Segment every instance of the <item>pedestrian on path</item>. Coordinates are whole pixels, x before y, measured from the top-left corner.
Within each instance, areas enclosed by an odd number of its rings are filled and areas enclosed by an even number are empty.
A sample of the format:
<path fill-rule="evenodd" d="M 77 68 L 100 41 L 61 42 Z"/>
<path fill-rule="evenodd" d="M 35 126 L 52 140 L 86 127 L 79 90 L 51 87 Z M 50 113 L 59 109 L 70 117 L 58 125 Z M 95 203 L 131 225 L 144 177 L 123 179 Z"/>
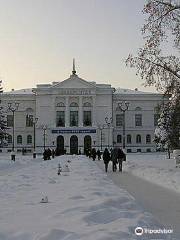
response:
<path fill-rule="evenodd" d="M 101 153 L 99 149 L 97 151 L 98 160 L 102 159 L 101 158 Z"/>
<path fill-rule="evenodd" d="M 105 171 L 106 173 L 108 169 L 108 165 L 111 158 L 110 159 L 110 154 L 107 148 L 106 147 L 103 154 L 103 158 L 105 166 Z"/>
<path fill-rule="evenodd" d="M 91 155 L 93 159 L 94 162 L 96 158 L 96 149 L 94 147 L 91 152 Z"/>
<path fill-rule="evenodd" d="M 112 171 L 115 172 L 116 172 L 117 168 L 117 165 L 118 161 L 117 163 L 118 154 L 118 150 L 119 149 L 116 148 L 112 149 L 111 154 L 112 167 Z"/>
<path fill-rule="evenodd" d="M 122 149 L 118 148 L 117 160 L 119 165 L 119 172 L 122 172 L 122 162 L 125 161 L 126 161 L 126 155 L 123 151 Z"/>

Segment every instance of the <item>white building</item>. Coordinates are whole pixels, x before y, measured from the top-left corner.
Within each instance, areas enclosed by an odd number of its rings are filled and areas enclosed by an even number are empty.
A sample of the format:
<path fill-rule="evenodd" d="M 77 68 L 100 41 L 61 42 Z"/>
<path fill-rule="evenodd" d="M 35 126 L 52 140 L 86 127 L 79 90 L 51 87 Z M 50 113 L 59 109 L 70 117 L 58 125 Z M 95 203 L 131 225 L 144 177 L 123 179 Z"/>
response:
<path fill-rule="evenodd" d="M 45 147 L 58 148 L 61 152 L 64 148 L 69 153 L 77 153 L 80 149 L 82 153 L 86 148 L 95 147 L 100 150 L 109 147 L 118 146 L 123 147 L 123 136 L 125 136 L 125 145 L 128 152 L 136 152 L 140 151 L 145 152 L 157 150 L 153 142 L 155 125 L 157 124 L 157 119 L 158 115 L 156 111 L 158 105 L 162 100 L 162 95 L 154 93 L 141 92 L 137 90 L 119 89 L 114 89 L 108 84 L 98 84 L 80 79 L 76 73 L 74 66 L 71 76 L 67 79 L 63 81 L 50 84 L 38 84 L 36 88 L 19 90 L 3 93 L 1 96 L 2 105 L 8 110 L 8 103 L 19 103 L 19 107 L 14 113 L 14 129 L 13 126 L 13 111 L 7 111 L 8 129 L 9 136 L 8 139 L 8 145 L 2 148 L 1 151 L 11 151 L 13 146 L 16 151 L 21 151 L 23 147 L 30 151 L 35 147 L 37 152 L 42 152 Z M 125 133 L 123 130 L 123 113 L 120 108 L 120 104 L 123 100 L 129 103 L 129 107 L 125 114 Z M 37 124 L 32 121 L 33 118 L 38 118 Z M 35 136 L 35 146 L 34 144 L 34 134 Z"/>

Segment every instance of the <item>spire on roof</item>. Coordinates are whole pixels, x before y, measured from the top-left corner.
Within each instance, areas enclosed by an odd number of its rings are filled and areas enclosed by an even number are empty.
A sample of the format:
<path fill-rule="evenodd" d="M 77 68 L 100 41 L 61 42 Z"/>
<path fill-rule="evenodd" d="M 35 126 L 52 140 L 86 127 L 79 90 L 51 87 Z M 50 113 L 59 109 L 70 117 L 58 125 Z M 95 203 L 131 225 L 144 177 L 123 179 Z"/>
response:
<path fill-rule="evenodd" d="M 76 75 L 75 64 L 75 59 L 73 57 L 73 69 L 72 74 L 75 75 Z"/>

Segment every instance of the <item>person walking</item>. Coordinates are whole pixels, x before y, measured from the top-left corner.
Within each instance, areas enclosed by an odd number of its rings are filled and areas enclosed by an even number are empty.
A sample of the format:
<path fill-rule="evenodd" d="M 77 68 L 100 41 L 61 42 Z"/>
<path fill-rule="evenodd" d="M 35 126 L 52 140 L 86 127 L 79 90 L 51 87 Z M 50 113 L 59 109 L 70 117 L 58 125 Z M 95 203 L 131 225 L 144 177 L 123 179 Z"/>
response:
<path fill-rule="evenodd" d="M 118 151 L 117 158 L 119 166 L 119 172 L 122 172 L 122 162 L 125 161 L 126 161 L 126 155 L 123 151 L 123 150 L 119 148 Z"/>
<path fill-rule="evenodd" d="M 97 151 L 98 160 L 102 159 L 101 158 L 101 153 L 99 149 Z"/>
<path fill-rule="evenodd" d="M 108 165 L 111 158 L 110 159 L 110 154 L 107 148 L 105 148 L 103 155 L 103 159 L 105 166 L 105 171 L 106 173 L 108 169 Z"/>
<path fill-rule="evenodd" d="M 119 149 L 116 148 L 112 149 L 111 153 L 112 167 L 112 171 L 115 172 L 116 172 L 117 168 L 117 165 L 118 161 L 117 163 L 118 154 L 118 150 Z"/>
<path fill-rule="evenodd" d="M 91 152 L 91 153 L 93 160 L 94 162 L 96 158 L 96 149 L 94 147 Z"/>

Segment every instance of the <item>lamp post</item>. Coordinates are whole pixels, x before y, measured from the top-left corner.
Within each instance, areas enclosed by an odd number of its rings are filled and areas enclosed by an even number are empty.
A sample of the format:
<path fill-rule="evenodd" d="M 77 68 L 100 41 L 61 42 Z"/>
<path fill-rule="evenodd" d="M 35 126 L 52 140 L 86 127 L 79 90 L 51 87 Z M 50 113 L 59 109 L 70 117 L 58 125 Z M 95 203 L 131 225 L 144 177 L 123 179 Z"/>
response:
<path fill-rule="evenodd" d="M 46 144 L 46 134 L 47 126 L 45 125 L 44 124 L 42 128 L 43 130 L 43 144 L 44 150 L 45 152 Z"/>
<path fill-rule="evenodd" d="M 33 127 L 34 139 L 33 152 L 33 158 L 36 158 L 36 124 L 38 120 L 38 118 L 33 117 L 32 123 L 33 121 Z"/>
<path fill-rule="evenodd" d="M 126 146 L 125 141 L 125 113 L 129 108 L 129 102 L 124 101 L 120 101 L 122 102 L 118 103 L 118 105 L 120 109 L 123 113 L 123 149 L 125 149 L 125 144 Z"/>
<path fill-rule="evenodd" d="M 101 125 L 99 126 L 100 134 L 100 140 L 101 152 L 102 150 L 102 142 L 103 138 L 102 140 L 103 136 L 102 132 L 105 127 L 105 125 Z"/>
<path fill-rule="evenodd" d="M 113 119 L 112 121 L 112 117 L 108 118 L 107 116 L 105 119 L 105 123 L 106 122 L 108 129 L 108 149 L 109 147 L 109 141 L 110 129 Z"/>
<path fill-rule="evenodd" d="M 15 135 L 15 111 L 17 111 L 19 107 L 19 103 L 15 102 L 13 103 L 8 103 L 8 110 L 12 112 L 13 116 L 13 136 L 12 149 L 11 160 L 14 160 L 15 162 L 15 155 L 14 151 L 15 143 L 14 139 Z"/>

